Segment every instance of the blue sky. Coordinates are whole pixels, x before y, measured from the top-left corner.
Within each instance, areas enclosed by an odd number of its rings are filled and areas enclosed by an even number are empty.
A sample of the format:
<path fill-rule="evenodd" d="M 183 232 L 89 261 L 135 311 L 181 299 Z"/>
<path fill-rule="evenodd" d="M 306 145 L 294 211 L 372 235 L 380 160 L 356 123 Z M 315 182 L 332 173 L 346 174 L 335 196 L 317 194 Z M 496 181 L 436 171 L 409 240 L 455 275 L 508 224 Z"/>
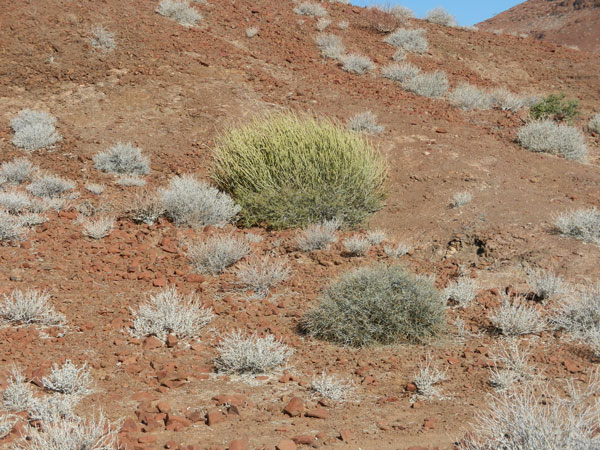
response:
<path fill-rule="evenodd" d="M 385 5 L 394 5 L 398 4 L 412 9 L 417 17 L 423 17 L 427 11 L 437 6 L 442 6 L 453 15 L 455 15 L 460 25 L 465 26 L 472 25 L 494 16 L 495 15 L 520 3 L 525 0 L 457 0 L 459 1 L 442 0 L 351 0 L 351 3 L 361 6 L 367 6 L 376 4 Z"/>

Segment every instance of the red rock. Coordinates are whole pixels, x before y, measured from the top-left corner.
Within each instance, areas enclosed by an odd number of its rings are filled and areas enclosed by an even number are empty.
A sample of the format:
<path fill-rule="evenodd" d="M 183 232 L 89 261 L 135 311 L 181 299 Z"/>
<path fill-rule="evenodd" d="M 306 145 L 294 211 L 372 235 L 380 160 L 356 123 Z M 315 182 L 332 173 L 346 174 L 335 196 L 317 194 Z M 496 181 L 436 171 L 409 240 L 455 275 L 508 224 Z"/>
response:
<path fill-rule="evenodd" d="M 140 428 L 138 424 L 136 423 L 134 419 L 130 418 L 126 418 L 128 419 L 125 419 L 121 427 L 121 431 L 124 432 L 128 433 L 133 432 L 138 432 Z"/>
<path fill-rule="evenodd" d="M 293 440 L 287 439 L 283 439 L 276 445 L 276 449 L 279 450 L 296 450 L 297 447 Z"/>
<path fill-rule="evenodd" d="M 201 411 L 197 410 L 188 415 L 188 419 L 193 422 L 196 422 L 203 421 L 205 417 L 202 413 Z"/>
<path fill-rule="evenodd" d="M 326 409 L 322 408 L 315 408 L 317 409 L 313 409 L 306 411 L 305 416 L 307 417 L 323 419 L 327 419 L 328 417 L 328 412 Z"/>
<path fill-rule="evenodd" d="M 207 419 L 207 423 L 209 426 L 213 426 L 226 420 L 226 416 L 217 408 L 211 408 L 207 413 L 206 415 Z"/>
<path fill-rule="evenodd" d="M 425 429 L 435 429 L 437 421 L 438 420 L 434 417 L 429 417 L 424 420 L 424 425 L 423 425 Z"/>
<path fill-rule="evenodd" d="M 387 431 L 391 429 L 391 428 L 387 422 L 383 421 L 377 421 L 377 423 L 376 424 L 378 428 L 384 431 Z"/>
<path fill-rule="evenodd" d="M 206 281 L 206 277 L 200 274 L 190 274 L 186 276 L 186 281 L 192 283 L 202 283 Z"/>
<path fill-rule="evenodd" d="M 304 404 L 302 400 L 298 397 L 293 397 L 286 406 L 283 411 L 292 417 L 296 417 L 301 415 L 303 411 L 304 407 Z"/>
<path fill-rule="evenodd" d="M 162 342 L 157 338 L 153 336 L 149 336 L 144 340 L 143 347 L 146 350 L 158 348 L 162 346 Z"/>
<path fill-rule="evenodd" d="M 415 401 L 411 406 L 412 409 L 419 409 L 423 408 L 424 404 L 424 402 L 422 401 Z"/>
<path fill-rule="evenodd" d="M 345 429 L 340 432 L 340 439 L 345 442 L 347 442 L 351 441 L 354 437 L 354 436 L 351 430 L 347 429 Z"/>
<path fill-rule="evenodd" d="M 293 437 L 292 436 L 292 440 L 295 444 L 300 445 L 310 445 L 315 441 L 314 436 L 310 435 L 298 435 Z"/>
<path fill-rule="evenodd" d="M 427 447 L 417 446 L 413 446 L 411 447 L 410 447 L 406 450 L 428 450 L 428 448 Z"/>
<path fill-rule="evenodd" d="M 164 446 L 165 449 L 176 449 L 178 446 L 179 445 L 175 442 L 177 441 L 169 440 L 171 441 L 167 441 Z"/>
<path fill-rule="evenodd" d="M 165 278 L 157 278 L 153 280 L 153 286 L 158 287 L 166 287 L 167 283 L 167 279 Z"/>
<path fill-rule="evenodd" d="M 178 341 L 178 339 L 175 335 L 171 334 L 170 333 L 167 337 L 166 341 L 167 347 L 171 348 L 177 345 Z"/>
<path fill-rule="evenodd" d="M 238 439 L 231 441 L 228 448 L 230 450 L 246 450 L 247 448 L 247 440 L 245 439 Z"/>
<path fill-rule="evenodd" d="M 154 443 L 157 441 L 157 437 L 154 435 L 148 434 L 146 434 L 138 438 L 138 442 L 143 444 L 150 443 Z"/>
<path fill-rule="evenodd" d="M 409 392 L 415 392 L 417 391 L 417 387 L 415 383 L 409 382 L 411 383 L 407 383 L 406 387 L 405 385 L 405 390 Z"/>

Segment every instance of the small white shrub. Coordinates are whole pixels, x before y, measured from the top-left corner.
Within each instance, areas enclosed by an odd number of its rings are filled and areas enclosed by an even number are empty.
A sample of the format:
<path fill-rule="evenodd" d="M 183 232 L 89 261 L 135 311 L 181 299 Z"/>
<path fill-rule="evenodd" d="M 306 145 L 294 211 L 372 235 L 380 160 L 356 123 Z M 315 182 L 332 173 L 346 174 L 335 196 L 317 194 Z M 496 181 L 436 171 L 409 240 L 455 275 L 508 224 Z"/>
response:
<path fill-rule="evenodd" d="M 58 197 L 64 193 L 75 188 L 75 182 L 51 175 L 46 175 L 37 179 L 27 186 L 27 190 L 33 195 L 38 197 L 53 198 Z"/>
<path fill-rule="evenodd" d="M 370 58 L 362 55 L 352 53 L 350 54 L 344 55 L 339 59 L 342 63 L 342 69 L 348 72 L 353 73 L 360 74 L 364 74 L 374 69 L 375 65 Z"/>
<path fill-rule="evenodd" d="M 362 236 L 355 235 L 348 238 L 343 241 L 344 248 L 347 253 L 352 256 L 362 256 L 366 255 L 371 245 L 368 239 Z"/>
<path fill-rule="evenodd" d="M 161 0 L 156 10 L 157 13 L 161 15 L 176 21 L 181 25 L 187 27 L 193 27 L 202 19 L 202 15 L 196 10 L 190 6 L 188 0 Z"/>
<path fill-rule="evenodd" d="M 86 190 L 95 195 L 100 195 L 104 192 L 105 188 L 105 186 L 101 184 L 97 184 L 91 183 L 85 186 Z"/>
<path fill-rule="evenodd" d="M 0 439 L 4 439 L 8 435 L 19 420 L 16 416 L 12 414 L 0 413 Z"/>
<path fill-rule="evenodd" d="M 600 331 L 600 284 L 585 289 L 575 297 L 570 297 L 562 301 L 556 313 L 552 319 L 557 328 L 566 330 L 573 338 L 581 341 L 590 347 L 595 354 L 598 356 Z"/>
<path fill-rule="evenodd" d="M 137 223 L 143 223 L 149 225 L 153 225 L 165 212 L 163 204 L 160 198 L 153 192 L 147 191 L 143 191 L 137 193 L 130 207 L 127 209 L 126 214 L 130 219 Z"/>
<path fill-rule="evenodd" d="M 533 152 L 540 152 L 561 155 L 567 159 L 578 160 L 585 160 L 587 157 L 587 148 L 585 144 L 583 135 L 576 128 L 566 125 L 561 125 L 551 120 L 543 120 L 539 121 L 533 121 L 520 128 L 517 135 L 519 143 L 527 149 Z"/>
<path fill-rule="evenodd" d="M 338 28 L 342 30 L 347 30 L 349 27 L 349 22 L 345 20 L 341 21 L 337 24 L 337 26 Z"/>
<path fill-rule="evenodd" d="M 371 245 L 380 245 L 386 238 L 386 234 L 384 231 L 380 230 L 372 230 L 367 233 L 367 239 Z"/>
<path fill-rule="evenodd" d="M 389 12 L 397 18 L 404 22 L 405 21 L 409 19 L 414 17 L 414 11 L 406 7 L 399 5 L 395 5 L 390 8 L 389 7 Z"/>
<path fill-rule="evenodd" d="M 245 256 L 250 252 L 250 248 L 248 244 L 245 240 L 231 236 L 217 236 L 208 239 L 202 242 L 192 242 L 188 243 L 188 248 L 187 255 L 195 270 L 203 273 L 218 274 Z"/>
<path fill-rule="evenodd" d="M 146 185 L 146 180 L 141 177 L 133 175 L 121 175 L 115 181 L 117 185 L 128 187 L 142 187 Z"/>
<path fill-rule="evenodd" d="M 312 16 L 322 17 L 327 15 L 327 11 L 320 3 L 303 2 L 294 9 L 294 12 L 299 15 Z"/>
<path fill-rule="evenodd" d="M 71 395 L 85 396 L 92 392 L 91 386 L 92 382 L 90 375 L 90 370 L 85 362 L 81 367 L 75 366 L 68 358 L 61 367 L 54 362 L 52 369 L 47 377 L 42 378 L 42 385 L 47 390 L 64 394 Z"/>
<path fill-rule="evenodd" d="M 600 134 L 600 113 L 598 113 L 591 118 L 588 124 L 588 126 L 589 130 L 590 130 L 596 133 L 596 134 Z"/>
<path fill-rule="evenodd" d="M 438 398 L 442 399 L 443 398 L 435 385 L 448 379 L 445 372 L 440 371 L 438 368 L 432 365 L 431 361 L 428 357 L 426 362 L 420 365 L 418 372 L 414 377 L 413 381 L 417 388 L 417 395 L 414 397 L 427 399 Z"/>
<path fill-rule="evenodd" d="M 501 306 L 489 316 L 490 321 L 503 335 L 510 336 L 516 336 L 541 332 L 547 328 L 547 323 L 536 308 L 525 303 L 517 304 L 511 301 L 507 295 L 503 294 Z"/>
<path fill-rule="evenodd" d="M 454 27 L 458 25 L 456 21 L 455 17 L 448 12 L 442 7 L 436 7 L 429 11 L 428 12 L 425 17 L 425 20 L 432 23 L 445 26 Z"/>
<path fill-rule="evenodd" d="M 248 373 L 252 374 L 263 373 L 273 370 L 285 363 L 293 354 L 293 350 L 272 335 L 262 338 L 254 334 L 246 337 L 239 331 L 234 331 L 229 334 L 224 336 L 217 347 L 219 355 L 214 362 L 218 372 L 242 374 Z"/>
<path fill-rule="evenodd" d="M 39 397 L 34 397 L 28 407 L 27 411 L 30 421 L 39 421 L 44 424 L 49 424 L 59 422 L 65 419 L 71 419 L 75 418 L 74 409 L 80 401 L 81 397 L 76 395 L 69 395 L 55 394 L 51 396 Z"/>
<path fill-rule="evenodd" d="M 10 124 L 15 133 L 12 143 L 16 146 L 30 151 L 51 147 L 62 139 L 55 129 L 55 118 L 47 113 L 27 109 L 21 110 L 18 116 L 12 119 Z"/>
<path fill-rule="evenodd" d="M 20 241 L 24 239 L 27 231 L 23 226 L 23 224 L 19 217 L 17 217 L 5 211 L 0 209 L 0 242 L 5 241 L 9 242 Z"/>
<path fill-rule="evenodd" d="M 317 21 L 316 27 L 319 32 L 321 32 L 323 31 L 331 24 L 331 20 L 327 18 L 323 17 Z"/>
<path fill-rule="evenodd" d="M 425 31 L 424 29 L 412 29 L 400 28 L 395 31 L 384 39 L 385 42 L 395 47 L 400 48 L 408 52 L 419 53 L 424 53 L 428 51 L 428 43 L 426 38 L 424 37 Z"/>
<path fill-rule="evenodd" d="M 250 27 L 246 29 L 246 37 L 248 38 L 252 38 L 256 36 L 259 32 L 259 28 L 255 26 L 254 27 Z"/>
<path fill-rule="evenodd" d="M 191 294 L 185 297 L 177 292 L 175 287 L 167 287 L 155 295 L 150 295 L 149 301 L 141 305 L 137 311 L 131 310 L 134 315 L 132 334 L 137 337 L 143 337 L 153 335 L 162 340 L 166 339 L 168 334 L 173 334 L 180 338 L 193 338 L 198 336 L 200 332 L 214 317 L 212 309 L 200 306 L 200 300 L 197 295 Z"/>
<path fill-rule="evenodd" d="M 320 224 L 314 224 L 309 226 L 298 234 L 297 239 L 297 244 L 302 251 L 311 251 L 319 249 L 325 249 L 330 246 L 328 245 L 337 241 L 337 237 L 336 233 L 342 223 L 336 220 L 332 220 L 330 221 L 325 221 Z"/>
<path fill-rule="evenodd" d="M 489 384 L 498 392 L 503 392 L 510 389 L 517 383 L 532 381 L 534 374 L 534 369 L 529 365 L 528 361 L 531 354 L 529 348 L 521 349 L 517 340 L 511 340 L 504 342 L 501 341 L 497 349 L 493 351 L 492 360 L 494 363 L 494 367 L 490 369 L 490 375 Z"/>
<path fill-rule="evenodd" d="M 402 87 L 407 90 L 418 95 L 430 98 L 438 98 L 445 94 L 448 89 L 448 81 L 445 73 L 437 71 L 439 72 L 427 73 L 423 73 L 409 79 L 402 83 Z"/>
<path fill-rule="evenodd" d="M 527 106 L 526 100 L 519 95 L 512 92 L 505 88 L 494 89 L 490 94 L 490 98 L 493 106 L 500 109 L 510 111 L 517 111 Z"/>
<path fill-rule="evenodd" d="M 30 181 L 34 173 L 39 169 L 26 158 L 16 158 L 11 161 L 4 162 L 0 167 L 0 180 L 3 180 L 3 183 L 16 184 L 21 184 Z"/>
<path fill-rule="evenodd" d="M 472 194 L 468 192 L 458 192 L 453 195 L 452 203 L 451 201 L 451 207 L 454 208 L 460 208 L 466 205 L 471 202 L 472 198 Z"/>
<path fill-rule="evenodd" d="M 600 212 L 595 208 L 577 210 L 560 214 L 554 221 L 554 225 L 558 231 L 564 235 L 585 241 L 600 244 Z"/>
<path fill-rule="evenodd" d="M 230 196 L 209 185 L 205 182 L 196 180 L 192 175 L 185 175 L 181 177 L 176 176 L 169 182 L 169 186 L 158 191 L 163 204 L 165 212 L 176 224 L 197 227 L 208 225 L 222 226 L 231 221 L 241 208 L 232 200 Z"/>
<path fill-rule="evenodd" d="M 47 222 L 49 219 L 36 213 L 28 213 L 17 216 L 22 226 L 29 227 L 41 224 Z"/>
<path fill-rule="evenodd" d="M 116 48 L 115 34 L 107 30 L 101 25 L 96 25 L 91 30 L 90 43 L 92 47 L 100 49 L 106 51 L 110 51 Z"/>
<path fill-rule="evenodd" d="M 365 112 L 356 114 L 348 120 L 347 127 L 350 130 L 358 132 L 364 132 L 370 134 L 378 134 L 382 132 L 384 128 L 383 126 L 377 124 L 377 116 L 370 111 Z"/>
<path fill-rule="evenodd" d="M 408 253 L 411 249 L 410 245 L 403 243 L 399 243 L 395 246 L 391 245 L 384 245 L 384 251 L 387 256 L 394 258 L 398 258 Z"/>
<path fill-rule="evenodd" d="M 342 57 L 345 53 L 345 48 L 340 37 L 333 34 L 320 34 L 314 39 L 321 52 L 324 57 L 334 59 L 338 59 Z"/>
<path fill-rule="evenodd" d="M 22 373 L 18 368 L 14 367 L 11 370 L 11 376 L 8 381 L 8 384 L 2 394 L 2 408 L 13 412 L 20 412 L 28 410 L 33 400 L 31 389 L 29 384 Z"/>
<path fill-rule="evenodd" d="M 415 77 L 420 74 L 421 70 L 413 64 L 407 63 L 398 64 L 394 63 L 390 64 L 382 69 L 382 74 L 384 77 L 400 83 L 403 83 Z"/>
<path fill-rule="evenodd" d="M 478 289 L 478 285 L 473 279 L 462 277 L 448 285 L 444 291 L 444 296 L 448 299 L 450 299 L 456 303 L 459 307 L 463 308 L 469 305 L 476 297 Z"/>
<path fill-rule="evenodd" d="M 463 110 L 481 110 L 490 109 L 493 104 L 489 95 L 478 88 L 467 83 L 464 83 L 455 88 L 455 90 L 449 95 L 450 102 L 455 106 Z"/>
<path fill-rule="evenodd" d="M 104 216 L 85 220 L 83 223 L 83 234 L 96 240 L 101 239 L 109 235 L 114 227 L 115 223 L 114 217 Z"/>
<path fill-rule="evenodd" d="M 528 277 L 528 284 L 537 298 L 542 301 L 547 301 L 567 293 L 569 290 L 568 286 L 560 276 L 556 276 L 552 272 L 541 270 L 534 270 L 529 272 Z"/>
<path fill-rule="evenodd" d="M 0 209 L 4 209 L 9 213 L 14 215 L 23 213 L 28 210 L 31 206 L 31 201 L 30 197 L 26 194 L 22 192 L 16 191 L 0 191 Z"/>
<path fill-rule="evenodd" d="M 344 402 L 348 397 L 352 389 L 351 383 L 333 376 L 329 376 L 324 370 L 321 375 L 313 378 L 311 384 L 311 390 L 325 398 L 338 402 Z"/>
<path fill-rule="evenodd" d="M 146 175 L 150 169 L 150 159 L 146 156 L 142 155 L 141 149 L 133 146 L 130 142 L 125 144 L 119 142 L 115 145 L 107 150 L 96 154 L 93 158 L 95 166 L 98 170 L 111 173 L 120 174 L 125 174 Z"/>
<path fill-rule="evenodd" d="M 15 289 L 9 294 L 3 294 L 3 298 L 0 304 L 0 317 L 2 320 L 17 324 L 38 324 L 50 326 L 59 326 L 65 324 L 65 317 L 61 314 L 56 312 L 49 302 L 51 296 L 47 293 L 42 291 L 30 290 L 23 291 Z"/>
<path fill-rule="evenodd" d="M 268 294 L 269 290 L 273 287 L 289 278 L 290 274 L 289 268 L 286 262 L 282 260 L 266 257 L 258 258 L 256 257 L 240 264 L 236 273 L 237 278 L 239 283 L 244 286 L 251 289 L 259 296 L 264 296 Z"/>

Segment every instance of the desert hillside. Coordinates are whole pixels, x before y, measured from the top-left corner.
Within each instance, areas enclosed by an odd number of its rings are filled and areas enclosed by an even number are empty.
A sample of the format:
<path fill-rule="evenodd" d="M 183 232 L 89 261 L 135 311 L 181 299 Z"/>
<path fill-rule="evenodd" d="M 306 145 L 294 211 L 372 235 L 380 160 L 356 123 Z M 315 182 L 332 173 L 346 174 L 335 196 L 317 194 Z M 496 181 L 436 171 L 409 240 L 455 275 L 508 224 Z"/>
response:
<path fill-rule="evenodd" d="M 506 430 L 477 425 L 477 416 L 514 412 L 507 425 L 512 430 L 515 423 L 538 423 L 522 432 L 542 435 L 562 449 L 581 448 L 568 440 L 573 436 L 595 449 L 598 443 L 600 378 L 600 74 L 597 55 L 600 7 L 592 2 L 530 1 L 485 23 L 486 29 L 527 32 L 530 38 L 432 23 L 409 17 L 405 10 L 376 11 L 333 1 L 209 0 L 178 3 L 171 0 L 3 2 L 0 16 L 0 448 L 47 449 L 503 449 L 502 439 L 518 439 Z M 314 116 L 319 124 L 332 124 L 334 139 L 316 147 L 315 161 L 335 142 L 340 171 L 349 170 L 351 149 L 375 148 L 369 155 L 385 168 L 384 202 L 365 213 L 365 220 L 346 224 L 346 204 L 339 212 L 318 214 L 314 225 L 278 226 L 290 218 L 284 214 L 276 225 L 268 217 L 252 221 L 241 193 L 215 175 L 218 150 L 231 131 L 295 112 L 301 123 Z M 361 194 L 368 188 L 356 182 L 356 193 L 335 186 L 305 201 L 304 192 L 314 185 L 302 172 L 297 204 L 278 205 L 276 196 L 260 204 L 261 189 L 256 188 L 257 210 L 301 206 Z M 543 130 L 531 116 L 536 104 L 550 93 L 578 101 L 578 114 L 543 121 Z M 591 29 L 575 41 L 561 39 L 571 33 L 558 14 L 568 8 L 569 20 Z M 337 312 L 317 315 L 326 298 L 347 302 Z M 534 21 L 541 4 L 554 25 Z M 569 387 L 591 393 L 571 403 Z M 229 150 L 246 149 L 249 139 L 232 140 Z M 304 148 L 301 140 L 290 146 L 288 155 L 300 155 Z M 548 33 L 552 40 L 537 40 L 531 30 Z M 532 414 L 555 406 L 556 416 Z M 539 449 L 536 443 L 505 448 Z M 344 279 L 357 284 L 342 291 Z M 317 167 L 316 179 L 330 167 Z M 577 45 L 581 51 L 551 41 Z"/>
<path fill-rule="evenodd" d="M 534 38 L 577 48 L 585 51 L 597 53 L 600 51 L 600 2 L 596 0 L 528 0 L 477 25 L 480 29 L 507 33 L 526 34 Z"/>

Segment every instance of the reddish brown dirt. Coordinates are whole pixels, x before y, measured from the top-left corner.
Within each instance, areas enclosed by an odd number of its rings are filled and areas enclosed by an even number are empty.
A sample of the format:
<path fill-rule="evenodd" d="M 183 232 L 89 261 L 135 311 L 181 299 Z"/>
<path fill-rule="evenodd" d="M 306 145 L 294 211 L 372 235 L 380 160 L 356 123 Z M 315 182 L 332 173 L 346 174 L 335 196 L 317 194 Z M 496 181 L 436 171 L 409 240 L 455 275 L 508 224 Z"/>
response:
<path fill-rule="evenodd" d="M 525 115 L 496 111 L 462 113 L 443 100 L 420 99 L 375 74 L 359 76 L 346 73 L 332 61 L 322 59 L 314 43 L 315 19 L 295 16 L 292 2 L 240 0 L 196 6 L 205 16 L 200 27 L 189 30 L 155 13 L 156 1 L 143 0 L 4 2 L 0 22 L 0 161 L 24 155 L 11 144 L 10 120 L 22 107 L 39 108 L 55 114 L 63 141 L 54 149 L 29 155 L 41 168 L 76 181 L 83 201 L 110 205 L 117 212 L 135 196 L 135 188 L 123 188 L 93 168 L 92 155 L 118 142 L 132 141 L 152 157 L 151 189 L 164 185 L 175 174 L 193 172 L 205 177 L 210 166 L 210 150 L 218 133 L 257 114 L 287 108 L 345 120 L 357 112 L 372 110 L 386 130 L 374 140 L 391 164 L 387 205 L 367 226 L 386 230 L 390 241 L 409 240 L 416 249 L 400 261 L 413 271 L 436 275 L 437 286 L 444 287 L 464 267 L 482 286 L 476 302 L 464 311 L 449 309 L 449 334 L 432 344 L 353 350 L 309 339 L 296 332 L 300 316 L 317 302 L 320 291 L 339 274 L 386 258 L 380 245 L 366 257 L 346 258 L 339 243 L 327 251 L 304 254 L 295 249 L 293 232 L 251 231 L 265 237 L 252 251 L 288 257 L 294 275 L 263 301 L 250 300 L 235 287 L 233 269 L 220 276 L 195 278 L 179 242 L 191 236 L 205 237 L 215 233 L 247 233 L 232 227 L 191 231 L 163 220 L 151 227 L 120 219 L 111 236 L 95 242 L 83 236 L 73 208 L 50 216 L 50 222 L 35 228 L 21 245 L 0 247 L 0 292 L 29 288 L 47 289 L 56 308 L 67 316 L 69 328 L 65 336 L 41 338 L 39 329 L 6 327 L 0 330 L 4 379 L 11 363 L 22 366 L 30 375 L 66 358 L 91 365 L 97 391 L 82 402 L 81 413 L 103 409 L 111 419 L 126 418 L 122 439 L 133 449 L 183 448 L 239 448 L 232 441 L 243 438 L 248 448 L 272 448 L 284 439 L 308 434 L 316 447 L 367 449 L 450 448 L 468 429 L 474 414 L 486 405 L 489 356 L 499 338 L 489 330 L 488 314 L 498 303 L 495 289 L 527 293 L 525 268 L 548 267 L 575 284 L 597 281 L 600 247 L 560 237 L 552 232 L 553 215 L 576 207 L 600 206 L 599 138 L 586 133 L 591 158 L 588 165 L 526 151 L 514 142 L 517 128 L 524 123 Z M 600 77 L 596 57 L 547 42 L 412 22 L 426 29 L 431 52 L 408 59 L 426 70 L 445 70 L 453 86 L 465 81 L 485 87 L 505 86 L 524 93 L 563 91 L 579 99 L 586 121 L 600 106 Z M 218 316 L 199 341 L 155 348 L 128 335 L 131 310 L 168 282 L 187 292 L 197 291 L 205 305 L 212 305 Z M 280 336 L 296 350 L 287 369 L 266 379 L 243 380 L 214 373 L 216 335 L 237 328 Z M 532 344 L 536 366 L 553 386 L 573 377 L 584 382 L 597 364 L 583 347 L 550 332 L 522 339 Z M 319 401 L 307 390 L 312 376 L 323 370 L 351 379 L 356 386 L 354 402 L 326 406 L 328 418 L 288 417 L 282 410 L 293 396 L 302 397 L 311 409 Z M 364 27 L 364 9 L 327 3 L 333 23 L 349 20 L 347 32 L 333 28 L 350 50 L 367 54 L 380 66 L 389 63 L 395 50 L 382 42 L 383 35 Z M 441 389 L 448 398 L 411 406 L 405 387 L 427 355 L 449 374 Z M 216 404 L 215 395 L 243 395 L 239 416 L 230 412 L 224 422 L 207 426 L 202 417 Z M 118 49 L 110 53 L 95 51 L 88 43 L 89 29 L 97 23 L 117 33 Z M 188 417 L 177 426 L 165 426 L 155 404 L 168 401 L 174 415 Z M 481 335 L 461 341 L 451 335 L 456 316 Z M 454 192 L 472 191 L 474 201 L 459 210 L 447 207 Z M 98 200 L 82 188 L 88 182 L 106 183 L 107 189 Z M 260 26 L 259 36 L 247 40 L 244 29 L 252 25 Z M 16 430 L 2 445 L 17 438 Z"/>
<path fill-rule="evenodd" d="M 590 52 L 600 53 L 600 2 L 596 0 L 528 0 L 485 21 L 476 25 L 481 29 L 506 33 L 526 34 L 537 39 L 574 47 Z"/>

